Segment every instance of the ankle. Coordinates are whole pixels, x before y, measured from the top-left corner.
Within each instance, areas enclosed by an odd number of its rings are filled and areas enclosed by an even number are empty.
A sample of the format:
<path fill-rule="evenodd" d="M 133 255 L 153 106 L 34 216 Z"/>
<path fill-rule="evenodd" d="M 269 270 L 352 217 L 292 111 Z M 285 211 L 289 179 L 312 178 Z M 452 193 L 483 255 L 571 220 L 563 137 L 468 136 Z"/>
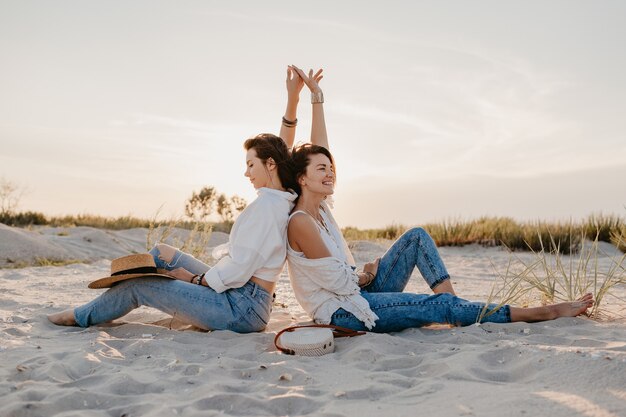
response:
<path fill-rule="evenodd" d="M 77 324 L 74 315 L 74 309 L 69 309 L 71 310 L 66 310 L 61 312 L 48 315 L 47 317 L 49 321 L 57 325 L 68 326 L 74 326 Z"/>
<path fill-rule="evenodd" d="M 560 317 L 556 303 L 551 305 L 545 306 L 546 311 L 545 316 L 546 314 L 546 318 L 543 320 L 553 320 Z"/>

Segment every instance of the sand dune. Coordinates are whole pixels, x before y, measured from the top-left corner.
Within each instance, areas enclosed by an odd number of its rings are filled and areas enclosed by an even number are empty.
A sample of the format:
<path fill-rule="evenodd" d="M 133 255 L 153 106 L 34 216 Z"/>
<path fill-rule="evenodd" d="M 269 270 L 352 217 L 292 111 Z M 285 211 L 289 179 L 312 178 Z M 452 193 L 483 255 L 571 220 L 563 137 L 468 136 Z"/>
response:
<path fill-rule="evenodd" d="M 146 252 L 148 230 L 144 228 L 139 228 L 117 231 L 96 229 L 91 227 L 35 227 L 31 230 L 10 227 L 0 223 L 0 267 L 10 267 L 16 265 L 24 266 L 37 264 L 38 260 L 46 259 L 56 261 L 91 261 L 103 259 L 111 259 L 133 253 Z M 175 244 L 186 240 L 191 231 L 175 228 L 164 242 Z M 212 232 L 209 246 L 214 246 L 228 241 L 228 235 L 220 232 Z M 154 236 L 160 235 L 161 229 L 155 229 Z"/>
<path fill-rule="evenodd" d="M 626 414 L 626 319 L 599 322 L 579 317 L 540 323 L 487 324 L 458 328 L 436 326 L 383 335 L 371 334 L 350 339 L 338 339 L 336 352 L 318 359 L 279 354 L 272 344 L 274 333 L 285 326 L 308 320 L 291 293 L 286 275 L 280 279 L 271 324 L 265 333 L 241 335 L 226 331 L 204 332 L 192 330 L 156 310 L 141 308 L 114 323 L 85 329 L 55 326 L 46 321 L 45 314 L 88 301 L 100 291 L 87 289 L 87 282 L 108 274 L 110 262 L 104 257 L 89 264 L 80 263 L 59 267 L 31 267 L 0 270 L 0 416 L 172 416 L 296 416 L 411 416 L 418 415 L 473 416 L 531 415 L 612 417 Z M 93 256 L 92 249 L 111 255 L 141 247 L 141 232 L 133 231 L 97 233 L 87 228 L 71 232 L 76 241 L 88 236 L 93 246 L 63 243 L 56 230 L 42 230 L 36 237 L 26 231 L 0 228 L 1 258 L 6 259 L 6 237 L 9 233 L 25 246 L 37 244 L 37 251 L 49 250 L 64 256 Z M 479 300 L 487 297 L 493 275 L 490 264 L 503 265 L 509 255 L 499 248 L 470 247 L 441 249 L 459 294 Z M 356 259 L 361 263 L 384 252 L 386 244 L 354 242 Z M 613 298 L 606 299 L 613 317 L 624 313 L 626 302 Z M 426 292 L 419 273 L 415 273 L 409 290 Z M 616 295 L 624 299 L 626 289 L 618 288 Z M 602 267 L 610 264 L 610 256 L 600 261 Z M 39 237 L 53 236 L 52 243 Z"/>

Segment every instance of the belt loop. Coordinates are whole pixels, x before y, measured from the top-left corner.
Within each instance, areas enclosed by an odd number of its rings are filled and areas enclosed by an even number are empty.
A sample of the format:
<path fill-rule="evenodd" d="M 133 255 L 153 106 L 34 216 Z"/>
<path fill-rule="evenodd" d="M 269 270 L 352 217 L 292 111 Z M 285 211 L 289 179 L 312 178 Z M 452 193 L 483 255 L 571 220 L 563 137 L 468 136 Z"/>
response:
<path fill-rule="evenodd" d="M 249 280 L 250 284 L 252 284 L 251 297 L 255 297 L 258 290 L 258 285 L 255 283 Z"/>

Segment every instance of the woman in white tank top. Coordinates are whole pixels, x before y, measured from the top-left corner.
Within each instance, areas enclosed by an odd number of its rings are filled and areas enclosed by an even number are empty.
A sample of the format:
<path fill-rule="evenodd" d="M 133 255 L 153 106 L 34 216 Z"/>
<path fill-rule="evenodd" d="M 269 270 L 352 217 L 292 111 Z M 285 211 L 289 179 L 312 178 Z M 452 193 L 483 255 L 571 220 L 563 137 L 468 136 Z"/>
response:
<path fill-rule="evenodd" d="M 335 162 L 329 151 L 323 111 L 323 96 L 318 82 L 321 78 L 321 70 L 314 74 L 311 69 L 308 76 L 296 68 L 311 91 L 313 109 L 312 144 L 305 144 L 292 151 L 299 197 L 288 225 L 288 248 L 287 257 L 290 279 L 297 299 L 307 313 L 318 323 L 332 324 L 357 330 L 370 330 L 378 332 L 388 332 L 435 323 L 446 323 L 456 325 L 470 325 L 480 319 L 484 322 L 538 321 L 582 314 L 594 303 L 591 294 L 585 294 L 578 301 L 533 308 L 518 308 L 507 305 L 499 306 L 464 300 L 455 295 L 449 275 L 432 239 L 423 228 L 413 228 L 402 235 L 381 258 L 366 264 L 362 271 L 356 272 L 354 261 L 326 201 L 334 193 L 335 179 Z M 431 295 L 403 292 L 416 266 L 435 294 Z"/>

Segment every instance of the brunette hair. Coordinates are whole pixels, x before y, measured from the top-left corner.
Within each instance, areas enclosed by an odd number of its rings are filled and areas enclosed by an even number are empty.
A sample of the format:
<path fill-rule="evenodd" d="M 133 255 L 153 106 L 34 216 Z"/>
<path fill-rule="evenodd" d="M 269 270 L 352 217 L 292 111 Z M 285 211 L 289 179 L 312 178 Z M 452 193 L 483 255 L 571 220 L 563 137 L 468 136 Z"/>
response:
<path fill-rule="evenodd" d="M 273 159 L 277 167 L 277 171 L 282 187 L 294 189 L 295 184 L 293 169 L 293 162 L 291 158 L 290 153 L 283 139 L 275 135 L 268 133 L 262 133 L 246 140 L 243 146 L 246 151 L 254 149 L 259 159 L 265 164 L 269 158 Z"/>
<path fill-rule="evenodd" d="M 291 155 L 293 163 L 294 181 L 293 179 L 294 186 L 292 187 L 300 196 L 302 191 L 298 181 L 300 177 L 306 174 L 306 170 L 310 162 L 310 155 L 322 154 L 328 157 L 336 172 L 336 168 L 333 156 L 332 155 L 329 150 L 321 146 L 309 143 L 305 143 L 294 148 Z"/>

